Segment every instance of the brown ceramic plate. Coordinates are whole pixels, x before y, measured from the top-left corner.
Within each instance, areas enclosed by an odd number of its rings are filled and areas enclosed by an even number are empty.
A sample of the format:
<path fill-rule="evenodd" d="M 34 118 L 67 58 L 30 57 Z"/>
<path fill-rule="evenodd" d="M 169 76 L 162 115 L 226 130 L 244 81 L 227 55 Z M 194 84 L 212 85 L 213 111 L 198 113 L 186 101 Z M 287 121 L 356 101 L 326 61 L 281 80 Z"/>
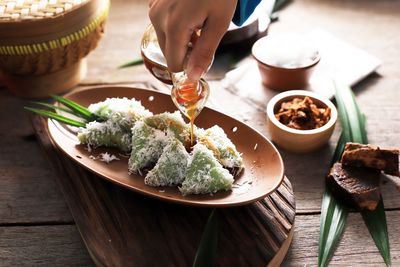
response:
<path fill-rule="evenodd" d="M 143 176 L 128 174 L 128 158 L 120 156 L 117 150 L 102 148 L 94 149 L 90 153 L 84 145 L 80 145 L 74 133 L 65 126 L 52 120 L 48 122 L 50 135 L 58 147 L 72 159 L 91 171 L 106 179 L 139 193 L 164 200 L 188 205 L 199 206 L 219 207 L 236 206 L 247 204 L 263 198 L 273 191 L 279 186 L 283 179 L 284 168 L 281 156 L 269 140 L 252 128 L 226 115 L 205 107 L 196 121 L 196 125 L 203 128 L 208 128 L 216 124 L 222 127 L 232 141 L 243 154 L 245 168 L 239 177 L 235 178 L 233 190 L 229 192 L 221 192 L 211 195 L 198 195 L 182 196 L 177 187 L 152 187 L 145 185 Z M 159 113 L 167 111 L 171 112 L 176 110 L 169 95 L 154 91 L 129 87 L 101 87 L 70 93 L 64 96 L 84 106 L 104 100 L 108 97 L 123 97 L 134 98 L 141 101 L 143 105 L 154 113 Z M 120 161 L 113 161 L 108 164 L 99 160 L 91 159 L 106 151 L 119 157 Z"/>

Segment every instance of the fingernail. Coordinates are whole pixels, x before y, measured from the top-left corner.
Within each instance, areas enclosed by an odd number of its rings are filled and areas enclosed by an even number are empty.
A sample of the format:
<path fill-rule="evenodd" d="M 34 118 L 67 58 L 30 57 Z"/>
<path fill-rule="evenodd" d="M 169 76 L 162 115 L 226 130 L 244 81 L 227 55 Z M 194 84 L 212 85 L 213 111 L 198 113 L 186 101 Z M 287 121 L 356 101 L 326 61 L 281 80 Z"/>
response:
<path fill-rule="evenodd" d="M 196 67 L 193 67 L 189 69 L 188 70 L 188 74 L 187 72 L 189 79 L 196 81 L 200 80 L 200 77 L 201 79 L 204 73 L 204 70 L 200 67 L 194 66 Z"/>

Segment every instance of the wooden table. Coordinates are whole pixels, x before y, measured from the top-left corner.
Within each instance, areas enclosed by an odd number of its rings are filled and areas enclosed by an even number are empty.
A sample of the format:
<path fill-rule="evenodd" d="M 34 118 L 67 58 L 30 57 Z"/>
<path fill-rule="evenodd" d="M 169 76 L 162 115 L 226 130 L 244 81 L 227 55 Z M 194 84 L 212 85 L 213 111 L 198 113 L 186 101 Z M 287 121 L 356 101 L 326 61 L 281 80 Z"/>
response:
<path fill-rule="evenodd" d="M 14 97 L 2 88 L 0 92 L 0 131 L 0 266 L 44 265 L 53 266 L 93 266 L 92 262 L 81 240 L 70 213 L 54 180 L 55 173 L 46 160 L 34 136 L 28 117 L 22 108 L 28 102 Z M 381 58 L 384 62 L 377 74 L 372 75 L 354 88 L 360 105 L 368 119 L 368 134 L 370 142 L 384 146 L 399 146 L 400 112 L 400 94 L 399 57 L 400 37 L 398 29 L 400 25 L 400 2 L 388 0 L 377 1 L 369 0 L 344 0 L 328 1 L 305 0 L 297 1 L 281 12 L 280 21 L 271 27 L 270 32 L 306 31 L 317 26 L 326 29 L 341 38 Z M 80 87 L 102 84 L 124 84 L 151 87 L 163 87 L 141 66 L 117 71 L 116 66 L 138 56 L 140 36 L 147 22 L 147 1 L 137 1 L 113 0 L 105 37 L 97 48 L 89 57 L 89 74 Z M 337 128 L 330 144 L 317 152 L 300 156 L 281 151 L 286 165 L 287 174 L 293 185 L 297 202 L 296 228 L 293 242 L 284 264 L 290 266 L 316 265 L 319 231 L 320 206 L 325 174 L 339 133 Z M 350 213 L 344 236 L 332 260 L 332 265 L 383 266 L 383 262 L 358 213 Z M 268 100 L 274 93 L 269 91 L 259 91 L 261 98 L 256 102 L 238 96 L 218 81 L 213 81 L 211 104 L 226 113 L 244 121 L 266 135 L 264 108 Z M 400 266 L 400 194 L 389 183 L 382 187 L 386 206 L 393 266 Z M 249 85 L 248 90 L 262 90 L 260 85 Z"/>

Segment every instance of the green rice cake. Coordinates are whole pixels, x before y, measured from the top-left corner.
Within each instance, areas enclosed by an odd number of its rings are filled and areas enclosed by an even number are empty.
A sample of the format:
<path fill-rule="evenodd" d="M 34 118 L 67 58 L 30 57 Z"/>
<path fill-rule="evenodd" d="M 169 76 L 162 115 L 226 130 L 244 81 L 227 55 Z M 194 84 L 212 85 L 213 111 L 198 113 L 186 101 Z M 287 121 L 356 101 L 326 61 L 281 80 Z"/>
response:
<path fill-rule="evenodd" d="M 153 169 L 149 171 L 145 178 L 145 184 L 152 186 L 171 186 L 181 184 L 186 177 L 187 165 L 190 157 L 188 153 L 182 143 L 178 140 L 174 138 L 169 143 L 163 150 L 162 154 Z"/>
<path fill-rule="evenodd" d="M 230 169 L 236 169 L 238 174 L 243 167 L 243 161 L 241 153 L 238 152 L 235 146 L 232 142 L 227 136 L 221 127 L 216 125 L 208 129 L 201 131 L 199 131 L 199 135 L 198 139 L 199 143 L 204 144 L 208 148 L 213 151 L 214 154 L 223 166 Z"/>
<path fill-rule="evenodd" d="M 80 143 L 88 145 L 95 148 L 101 146 L 117 148 L 123 152 L 129 152 L 131 147 L 131 133 L 122 128 L 117 124 L 111 121 L 100 122 L 94 121 L 86 124 L 85 128 L 80 128 L 77 136 L 80 142 Z"/>
<path fill-rule="evenodd" d="M 127 130 L 130 130 L 133 126 L 135 122 L 149 116 L 154 115 L 142 106 L 140 101 L 135 100 L 134 98 L 130 99 L 126 98 L 108 98 L 104 101 L 93 104 L 91 104 L 88 108 L 91 112 L 95 114 L 99 117 L 104 120 L 110 120 L 118 124 Z"/>
<path fill-rule="evenodd" d="M 150 126 L 168 133 L 171 134 L 180 141 L 186 146 L 190 146 L 190 129 L 188 124 L 186 124 L 180 112 L 177 111 L 173 113 L 166 112 L 148 117 L 144 119 L 145 123 Z"/>
<path fill-rule="evenodd" d="M 164 148 L 167 144 L 169 139 L 164 132 L 149 126 L 142 121 L 138 121 L 132 129 L 132 149 L 128 164 L 129 172 L 132 173 L 137 173 L 141 174 L 141 169 L 148 167 L 157 162 L 158 159 L 161 155 Z"/>
<path fill-rule="evenodd" d="M 223 168 L 223 167 L 214 156 L 212 151 L 202 144 L 198 144 L 194 146 L 191 160 L 188 167 L 186 178 L 179 189 L 183 195 L 215 193 L 222 190 L 226 191 L 231 190 L 234 181 L 233 177 L 228 170 Z"/>

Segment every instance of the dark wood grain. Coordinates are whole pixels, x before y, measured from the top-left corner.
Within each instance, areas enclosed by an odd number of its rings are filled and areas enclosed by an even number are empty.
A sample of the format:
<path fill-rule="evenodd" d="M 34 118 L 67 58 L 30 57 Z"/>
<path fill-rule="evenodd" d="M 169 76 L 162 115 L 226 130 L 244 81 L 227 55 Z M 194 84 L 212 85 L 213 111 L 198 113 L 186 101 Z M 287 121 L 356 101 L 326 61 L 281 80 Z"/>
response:
<path fill-rule="evenodd" d="M 367 228 L 363 222 L 360 214 L 351 212 L 348 217 L 343 237 L 340 241 L 335 253 L 329 266 L 385 266 L 384 262 L 369 233 Z M 317 266 L 317 262 L 319 233 L 318 229 L 320 220 L 319 215 L 296 215 L 296 224 L 293 243 L 282 266 L 294 266 L 298 267 L 311 266 Z M 392 266 L 400 266 L 400 241 L 399 237 L 400 225 L 400 211 L 386 211 L 391 250 Z"/>
<path fill-rule="evenodd" d="M 0 266 L 58 266 L 62 267 L 77 266 L 94 266 L 94 265 L 88 254 L 74 225 L 49 225 L 45 226 L 26 226 L 0 227 Z"/>
<path fill-rule="evenodd" d="M 36 116 L 32 116 L 32 121 L 38 137 L 50 160 L 59 173 L 56 177 L 77 226 L 88 249 L 96 264 L 103 266 L 161 266 L 189 266 L 192 262 L 207 218 L 211 210 L 170 204 L 139 195 L 105 181 L 79 166 L 64 155 L 53 143 L 49 136 L 46 120 Z M 218 210 L 219 223 L 218 266 L 264 266 L 268 264 L 288 239 L 292 230 L 295 217 L 295 203 L 290 181 L 286 178 L 281 186 L 265 200 L 242 207 Z"/>
<path fill-rule="evenodd" d="M 75 226 L 71 225 L 58 225 L 54 226 L 44 225 L 45 226 L 0 227 L 0 266 L 62 266 L 94 266 Z M 360 215 L 356 213 L 350 213 L 344 235 L 331 262 L 331 266 L 385 266 L 362 220 Z M 315 229 L 319 228 L 319 215 L 297 215 L 293 242 L 282 266 L 300 267 L 317 265 L 317 256 L 319 232 Z M 400 240 L 397 235 L 400 230 L 400 211 L 387 211 L 388 228 L 391 242 L 392 266 L 400 266 Z"/>
<path fill-rule="evenodd" d="M 0 89 L 0 156 L 0 224 L 30 223 L 47 222 L 72 222 L 72 218 L 56 184 L 52 177 L 53 171 L 49 168 L 49 164 L 41 154 L 40 148 L 36 140 L 29 120 L 23 107 L 27 102 L 16 98 L 12 96 L 6 91 Z"/>

